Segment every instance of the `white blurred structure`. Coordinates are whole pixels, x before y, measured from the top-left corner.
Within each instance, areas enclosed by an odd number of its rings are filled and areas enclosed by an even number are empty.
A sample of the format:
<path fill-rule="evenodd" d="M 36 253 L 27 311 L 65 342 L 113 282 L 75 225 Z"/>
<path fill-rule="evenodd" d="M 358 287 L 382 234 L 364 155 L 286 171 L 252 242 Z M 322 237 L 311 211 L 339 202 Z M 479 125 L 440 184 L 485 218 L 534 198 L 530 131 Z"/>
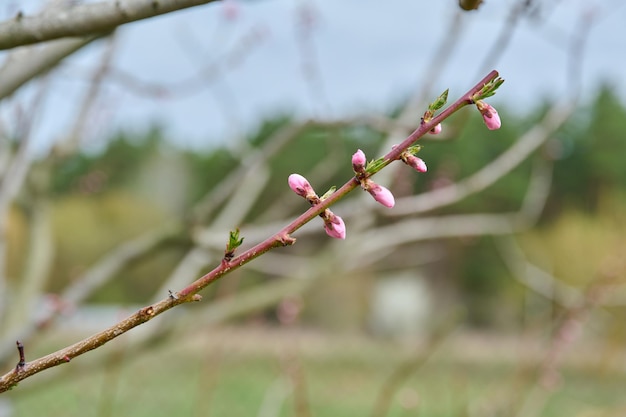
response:
<path fill-rule="evenodd" d="M 428 323 L 431 313 L 431 292 L 426 281 L 412 270 L 392 275 L 378 282 L 373 291 L 370 316 L 370 328 L 376 335 L 390 337 L 420 337 L 428 331 Z"/>

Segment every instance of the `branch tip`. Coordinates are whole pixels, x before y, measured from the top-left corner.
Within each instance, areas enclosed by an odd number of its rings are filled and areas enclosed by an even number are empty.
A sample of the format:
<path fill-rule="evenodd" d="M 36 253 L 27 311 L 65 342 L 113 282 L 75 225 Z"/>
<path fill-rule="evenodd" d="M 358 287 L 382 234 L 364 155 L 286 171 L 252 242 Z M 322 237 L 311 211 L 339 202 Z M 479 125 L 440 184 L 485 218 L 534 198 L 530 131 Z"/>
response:
<path fill-rule="evenodd" d="M 16 371 L 23 369 L 26 363 L 25 359 L 24 346 L 18 339 L 16 343 L 19 356 L 19 361 L 16 366 Z"/>

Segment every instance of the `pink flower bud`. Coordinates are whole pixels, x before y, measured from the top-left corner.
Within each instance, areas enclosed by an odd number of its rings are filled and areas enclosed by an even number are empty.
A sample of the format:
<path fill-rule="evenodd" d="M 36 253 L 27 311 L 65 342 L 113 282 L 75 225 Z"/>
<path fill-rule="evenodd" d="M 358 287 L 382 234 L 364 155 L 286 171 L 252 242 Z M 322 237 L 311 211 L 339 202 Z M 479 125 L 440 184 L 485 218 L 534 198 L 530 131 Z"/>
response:
<path fill-rule="evenodd" d="M 386 207 L 391 208 L 395 205 L 395 200 L 393 195 L 390 190 L 389 190 L 384 187 L 377 184 L 370 180 L 369 179 L 364 188 L 373 196 L 375 200 L 381 204 Z"/>
<path fill-rule="evenodd" d="M 337 216 L 329 210 L 327 211 L 331 214 L 324 220 L 324 228 L 327 234 L 331 237 L 339 239 L 345 239 L 346 235 L 346 229 L 345 224 L 341 217 Z"/>
<path fill-rule="evenodd" d="M 414 155 L 409 155 L 404 159 L 405 163 L 413 168 L 419 172 L 423 172 L 422 173 L 427 171 L 427 167 L 424 161 L 420 158 Z"/>
<path fill-rule="evenodd" d="M 289 186 L 294 192 L 302 197 L 307 198 L 307 197 L 315 194 L 314 190 L 306 178 L 298 174 L 291 174 L 288 179 Z"/>
<path fill-rule="evenodd" d="M 442 128 L 441 123 L 439 123 L 429 131 L 429 133 L 435 135 L 439 134 L 442 130 Z"/>
<path fill-rule="evenodd" d="M 475 103 L 478 109 L 482 115 L 486 125 L 489 130 L 498 130 L 501 126 L 501 121 L 497 111 L 494 107 L 483 101 L 480 100 Z"/>
<path fill-rule="evenodd" d="M 352 163 L 353 169 L 355 173 L 363 173 L 365 170 L 366 161 L 366 157 L 363 151 L 359 149 L 358 149 L 356 153 L 352 156 Z"/>

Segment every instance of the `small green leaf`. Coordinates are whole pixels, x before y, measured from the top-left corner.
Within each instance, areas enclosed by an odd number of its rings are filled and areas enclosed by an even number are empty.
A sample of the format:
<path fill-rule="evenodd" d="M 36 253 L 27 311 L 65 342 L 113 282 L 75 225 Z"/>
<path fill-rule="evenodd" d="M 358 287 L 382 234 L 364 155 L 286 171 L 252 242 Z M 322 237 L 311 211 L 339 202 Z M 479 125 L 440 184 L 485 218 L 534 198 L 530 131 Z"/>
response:
<path fill-rule="evenodd" d="M 329 190 L 324 193 L 320 198 L 320 200 L 324 200 L 334 193 L 336 190 L 336 186 L 332 186 Z"/>
<path fill-rule="evenodd" d="M 366 167 L 366 172 L 370 174 L 373 174 L 379 171 L 386 165 L 385 161 L 386 160 L 382 157 L 375 160 L 369 161 Z"/>
<path fill-rule="evenodd" d="M 240 232 L 238 228 L 234 231 L 230 231 L 229 241 L 226 250 L 230 252 L 236 250 L 243 242 L 244 238 L 242 236 L 240 239 Z"/>
<path fill-rule="evenodd" d="M 428 108 L 431 113 L 433 113 L 442 108 L 446 103 L 447 102 L 449 89 L 446 89 L 434 102 L 430 104 Z"/>
<path fill-rule="evenodd" d="M 473 101 L 481 100 L 493 96 L 498 88 L 503 84 L 505 80 L 499 77 L 485 84 L 480 91 L 476 93 L 473 97 Z"/>
<path fill-rule="evenodd" d="M 410 146 L 407 150 L 407 152 L 413 155 L 415 155 L 421 150 L 422 146 L 420 145 L 412 145 L 414 146 Z"/>

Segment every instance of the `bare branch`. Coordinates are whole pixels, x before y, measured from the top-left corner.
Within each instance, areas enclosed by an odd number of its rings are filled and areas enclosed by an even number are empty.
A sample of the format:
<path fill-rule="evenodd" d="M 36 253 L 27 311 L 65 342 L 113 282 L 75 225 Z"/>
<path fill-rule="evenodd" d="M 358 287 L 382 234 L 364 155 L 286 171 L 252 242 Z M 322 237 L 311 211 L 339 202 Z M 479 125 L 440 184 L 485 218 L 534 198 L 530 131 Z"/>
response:
<path fill-rule="evenodd" d="M 103 345 L 109 341 L 125 333 L 131 329 L 146 322 L 177 305 L 187 302 L 194 301 L 200 299 L 168 297 L 155 304 L 144 307 L 129 317 L 103 331 L 70 346 L 33 361 L 25 364 L 21 367 L 9 372 L 0 378 L 0 393 L 12 388 L 20 381 L 30 376 L 52 367 L 67 363 L 73 358 Z"/>
<path fill-rule="evenodd" d="M 65 6 L 43 12 L 34 16 L 24 16 L 20 14 L 14 18 L 0 23 L 0 50 L 67 37 L 93 36 L 108 32 L 123 24 L 157 16 L 179 10 L 210 3 L 216 0 L 117 0 L 73 5 L 69 7 Z"/>
<path fill-rule="evenodd" d="M 9 96 L 23 85 L 32 79 L 44 73 L 54 67 L 62 60 L 98 38 L 98 36 L 89 36 L 76 39 L 64 39 L 52 42 L 44 47 L 34 47 L 30 48 L 26 51 L 20 51 L 19 55 L 14 57 L 10 57 L 6 60 L 4 65 L 0 70 L 0 99 Z"/>

